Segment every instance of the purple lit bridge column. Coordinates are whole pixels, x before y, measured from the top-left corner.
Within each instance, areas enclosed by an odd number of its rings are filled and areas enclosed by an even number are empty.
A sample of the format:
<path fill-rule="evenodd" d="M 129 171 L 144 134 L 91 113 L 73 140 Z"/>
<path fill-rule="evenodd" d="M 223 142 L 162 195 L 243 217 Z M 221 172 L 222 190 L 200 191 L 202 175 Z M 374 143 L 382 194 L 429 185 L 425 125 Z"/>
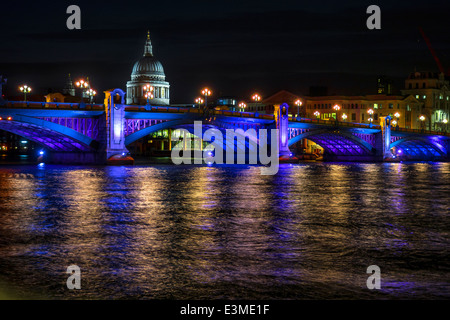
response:
<path fill-rule="evenodd" d="M 119 163 L 134 163 L 134 160 L 128 156 L 129 151 L 126 147 L 125 142 L 125 92 L 119 88 L 112 91 L 105 91 L 106 120 L 107 136 L 106 157 L 109 165 L 115 162 Z"/>
<path fill-rule="evenodd" d="M 289 105 L 286 103 L 282 103 L 284 104 L 274 106 L 274 111 L 276 126 L 278 130 L 279 136 L 279 157 L 291 157 L 291 152 L 289 149 L 289 120 L 288 111 Z"/>

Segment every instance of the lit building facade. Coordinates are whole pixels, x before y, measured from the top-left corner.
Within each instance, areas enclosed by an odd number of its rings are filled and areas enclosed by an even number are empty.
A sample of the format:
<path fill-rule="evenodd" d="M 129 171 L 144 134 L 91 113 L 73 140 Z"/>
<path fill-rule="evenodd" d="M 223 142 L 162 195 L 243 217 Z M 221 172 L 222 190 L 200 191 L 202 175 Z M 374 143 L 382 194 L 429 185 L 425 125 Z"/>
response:
<path fill-rule="evenodd" d="M 403 95 L 412 95 L 423 104 L 422 114 L 425 116 L 425 129 L 439 131 L 446 130 L 446 123 L 449 119 L 450 101 L 450 89 L 449 82 L 441 72 L 441 74 L 429 72 L 412 72 L 405 81 L 405 89 L 401 91 Z"/>
<path fill-rule="evenodd" d="M 165 75 L 163 67 L 160 61 L 153 56 L 152 44 L 150 39 L 150 35 L 148 32 L 145 45 L 143 57 L 134 64 L 131 75 L 131 80 L 127 82 L 127 86 L 126 103 L 129 104 L 143 105 L 147 104 L 147 99 L 145 96 L 146 92 L 144 88 L 145 86 L 149 85 L 154 88 L 153 95 L 154 97 L 148 102 L 152 105 L 161 105 L 165 106 L 170 104 L 170 87 L 169 83 L 165 81 Z"/>
<path fill-rule="evenodd" d="M 306 109 L 306 117 L 314 119 L 318 117 L 314 114 L 318 112 L 320 119 L 324 120 L 337 119 L 343 121 L 342 115 L 344 114 L 348 117 L 344 121 L 362 123 L 369 123 L 369 118 L 368 110 L 373 109 L 373 123 L 377 124 L 380 117 L 390 115 L 397 121 L 399 127 L 417 129 L 421 128 L 420 118 L 423 103 L 418 100 L 412 95 L 405 96 L 387 95 L 377 94 L 379 95 L 351 96 L 336 96 L 314 97 L 305 97 Z M 340 106 L 340 109 L 337 113 L 333 108 L 336 104 Z M 397 112 L 400 116 L 398 119 L 394 116 Z"/>

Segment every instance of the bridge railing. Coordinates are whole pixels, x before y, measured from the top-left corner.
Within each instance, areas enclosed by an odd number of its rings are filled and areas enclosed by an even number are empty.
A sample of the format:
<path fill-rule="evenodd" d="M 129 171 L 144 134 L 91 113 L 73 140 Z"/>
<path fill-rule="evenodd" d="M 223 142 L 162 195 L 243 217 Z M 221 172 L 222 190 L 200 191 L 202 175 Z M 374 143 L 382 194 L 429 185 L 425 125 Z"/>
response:
<path fill-rule="evenodd" d="M 321 124 L 333 126 L 356 127 L 362 128 L 377 129 L 381 129 L 381 125 L 373 125 L 361 123 L 357 123 L 340 121 L 336 122 L 335 120 L 331 120 L 315 119 L 305 118 L 289 117 L 289 121 L 296 122 L 306 123 L 317 124 Z"/>
<path fill-rule="evenodd" d="M 446 132 L 438 131 L 427 130 L 421 129 L 416 129 L 397 127 L 391 127 L 391 131 L 395 132 L 399 132 L 418 133 L 424 133 L 434 135 L 450 136 L 450 133 Z"/>
<path fill-rule="evenodd" d="M 3 107 L 8 108 L 31 109 L 68 109 L 72 110 L 76 109 L 91 110 L 104 110 L 104 104 L 73 103 L 51 102 L 16 101 L 6 101 Z"/>

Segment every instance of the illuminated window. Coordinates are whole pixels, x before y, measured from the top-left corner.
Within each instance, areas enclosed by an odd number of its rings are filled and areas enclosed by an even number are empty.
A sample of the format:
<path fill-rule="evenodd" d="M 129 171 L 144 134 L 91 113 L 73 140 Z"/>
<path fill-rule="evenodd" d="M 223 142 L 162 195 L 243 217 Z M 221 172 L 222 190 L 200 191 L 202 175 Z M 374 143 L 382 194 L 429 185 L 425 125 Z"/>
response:
<path fill-rule="evenodd" d="M 416 95 L 415 98 L 418 99 L 419 99 L 419 95 Z"/>
<path fill-rule="evenodd" d="M 423 99 L 426 99 L 426 95 L 423 95 Z"/>
<path fill-rule="evenodd" d="M 376 102 L 374 105 L 374 109 L 378 109 L 378 104 Z"/>

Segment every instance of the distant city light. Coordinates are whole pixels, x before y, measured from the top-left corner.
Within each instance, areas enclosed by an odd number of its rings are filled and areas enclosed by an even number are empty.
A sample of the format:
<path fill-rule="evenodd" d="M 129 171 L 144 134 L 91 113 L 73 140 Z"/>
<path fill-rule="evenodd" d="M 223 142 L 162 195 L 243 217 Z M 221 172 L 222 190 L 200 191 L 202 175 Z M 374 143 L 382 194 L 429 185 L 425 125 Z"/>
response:
<path fill-rule="evenodd" d="M 44 155 L 44 151 L 40 151 L 39 153 L 41 156 Z"/>

